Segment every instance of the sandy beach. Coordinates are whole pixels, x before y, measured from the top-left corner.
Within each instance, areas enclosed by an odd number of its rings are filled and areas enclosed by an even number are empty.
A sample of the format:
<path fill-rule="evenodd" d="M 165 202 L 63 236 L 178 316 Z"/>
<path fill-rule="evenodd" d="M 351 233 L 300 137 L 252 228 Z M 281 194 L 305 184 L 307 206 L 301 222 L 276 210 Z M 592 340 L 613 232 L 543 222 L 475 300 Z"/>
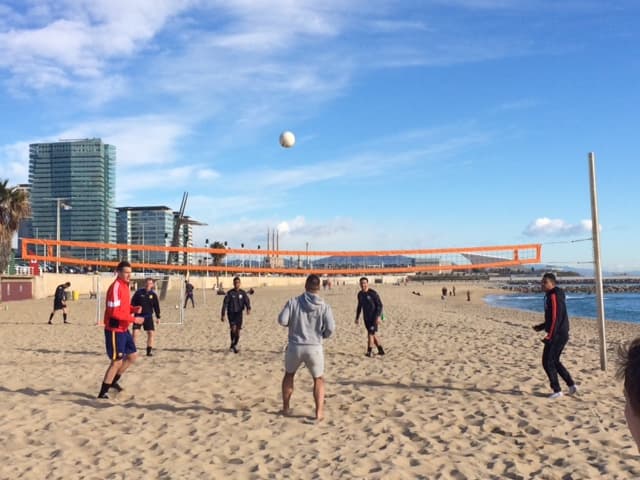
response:
<path fill-rule="evenodd" d="M 333 309 L 337 324 L 336 336 L 326 342 L 326 420 L 314 425 L 310 374 L 299 370 L 292 401 L 293 417 L 281 417 L 280 387 L 286 330 L 276 324 L 276 316 L 286 300 L 302 292 L 300 287 L 258 288 L 252 298 L 253 312 L 246 318 L 238 355 L 228 352 L 228 324 L 219 322 L 222 297 L 211 297 L 186 310 L 185 325 L 159 325 L 156 356 L 140 358 L 121 382 L 125 390 L 108 400 L 95 399 L 107 364 L 102 328 L 95 325 L 96 302 L 85 298 L 70 303 L 70 325 L 63 325 L 59 315 L 52 326 L 46 325 L 52 299 L 0 304 L 0 403 L 0 479 L 181 479 L 248 478 L 459 479 L 627 479 L 640 477 L 638 453 L 624 422 L 622 384 L 614 379 L 616 345 L 640 334 L 640 326 L 608 322 L 609 371 L 600 372 L 596 322 L 572 318 L 571 339 L 562 359 L 581 388 L 579 394 L 548 401 L 549 386 L 541 364 L 541 335 L 530 329 L 543 315 L 492 308 L 482 303 L 483 287 L 457 285 L 458 296 L 440 300 L 439 285 L 410 285 L 406 286 L 374 285 L 386 306 L 381 336 L 388 355 L 365 358 L 365 328 L 354 325 L 356 286 L 342 286 L 322 293 Z M 161 304 L 167 318 L 176 313 L 173 300 Z M 472 289 L 472 302 L 462 293 Z"/>

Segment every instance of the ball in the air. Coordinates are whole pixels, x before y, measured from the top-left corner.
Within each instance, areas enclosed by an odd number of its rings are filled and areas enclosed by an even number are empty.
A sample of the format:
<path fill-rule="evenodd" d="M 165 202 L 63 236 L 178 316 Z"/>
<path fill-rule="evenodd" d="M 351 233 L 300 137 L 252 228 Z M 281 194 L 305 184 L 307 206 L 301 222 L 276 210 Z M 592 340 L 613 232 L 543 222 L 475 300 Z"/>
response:
<path fill-rule="evenodd" d="M 294 146 L 295 142 L 295 137 L 293 133 L 289 131 L 285 131 L 283 132 L 282 132 L 279 138 L 280 145 L 285 148 L 290 148 Z"/>
<path fill-rule="evenodd" d="M 175 309 L 179 309 L 179 305 L 175 305 Z"/>

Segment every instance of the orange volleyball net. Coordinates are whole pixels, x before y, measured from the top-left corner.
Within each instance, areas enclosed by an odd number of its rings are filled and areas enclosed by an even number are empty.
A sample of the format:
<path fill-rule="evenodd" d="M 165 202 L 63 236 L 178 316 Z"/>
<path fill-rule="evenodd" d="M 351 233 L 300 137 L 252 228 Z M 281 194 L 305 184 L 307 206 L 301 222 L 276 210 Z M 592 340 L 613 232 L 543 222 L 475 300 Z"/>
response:
<path fill-rule="evenodd" d="M 114 268 L 120 260 L 129 260 L 133 268 L 150 271 L 197 272 L 296 275 L 314 273 L 324 275 L 397 274 L 408 274 L 425 272 L 446 273 L 455 271 L 497 269 L 541 263 L 541 244 L 531 244 L 454 248 L 371 251 L 318 251 L 242 249 L 220 249 L 193 247 L 169 247 L 163 246 L 118 244 L 22 238 L 22 259 L 95 269 Z"/>

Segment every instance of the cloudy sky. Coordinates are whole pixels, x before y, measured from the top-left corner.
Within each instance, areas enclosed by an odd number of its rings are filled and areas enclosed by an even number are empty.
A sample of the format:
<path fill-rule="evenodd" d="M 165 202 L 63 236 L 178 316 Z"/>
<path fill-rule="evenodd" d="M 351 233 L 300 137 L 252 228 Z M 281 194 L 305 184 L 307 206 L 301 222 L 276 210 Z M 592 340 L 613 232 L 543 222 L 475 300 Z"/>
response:
<path fill-rule="evenodd" d="M 591 243 L 574 241 L 591 237 L 587 152 L 596 151 L 603 261 L 608 270 L 640 269 L 638 209 L 640 199 L 637 133 L 640 108 L 640 4 L 632 0 L 355 0 L 345 1 L 270 0 L 0 0 L 0 177 L 19 184 L 28 180 L 28 143 L 66 138 L 100 137 L 117 148 L 117 206 L 166 205 L 178 209 L 183 191 L 190 192 L 187 214 L 209 224 L 196 229 L 196 243 L 203 244 L 205 238 L 265 248 L 267 227 L 279 227 L 282 248 L 300 249 L 364 249 L 457 247 L 542 242 L 544 262 L 582 266 L 592 259 Z M 293 149 L 281 149 L 277 139 L 282 130 L 292 130 L 298 139 Z"/>

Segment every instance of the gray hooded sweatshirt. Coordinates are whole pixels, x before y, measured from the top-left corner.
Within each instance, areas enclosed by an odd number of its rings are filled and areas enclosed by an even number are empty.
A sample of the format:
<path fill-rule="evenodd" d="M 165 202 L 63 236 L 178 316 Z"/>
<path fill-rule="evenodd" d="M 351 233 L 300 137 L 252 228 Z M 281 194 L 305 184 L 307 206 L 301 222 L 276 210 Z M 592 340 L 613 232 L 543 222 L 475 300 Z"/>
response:
<path fill-rule="evenodd" d="M 290 299 L 284 307 L 278 318 L 278 323 L 283 326 L 288 328 L 289 333 L 288 338 L 289 344 L 300 345 L 321 345 L 323 339 L 330 337 L 335 329 L 335 324 L 332 312 L 330 306 L 324 302 L 320 296 L 313 294 L 309 292 L 305 292 L 300 296 Z"/>

